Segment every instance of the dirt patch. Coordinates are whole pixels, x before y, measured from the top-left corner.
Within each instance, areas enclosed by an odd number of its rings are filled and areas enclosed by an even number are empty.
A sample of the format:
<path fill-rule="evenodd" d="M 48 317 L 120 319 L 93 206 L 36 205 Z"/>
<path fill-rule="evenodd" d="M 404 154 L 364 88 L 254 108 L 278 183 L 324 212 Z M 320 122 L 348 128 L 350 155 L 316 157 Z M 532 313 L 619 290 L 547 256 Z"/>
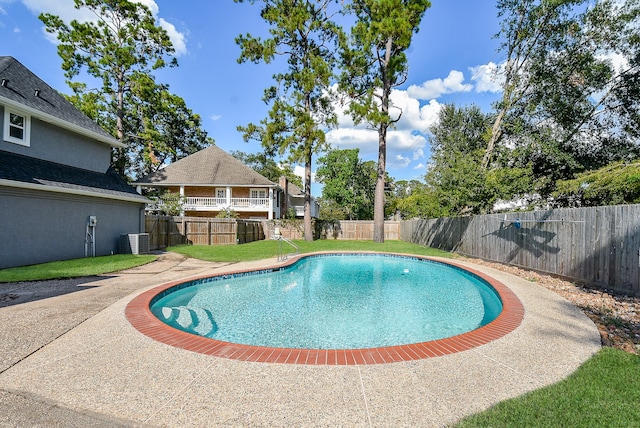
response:
<path fill-rule="evenodd" d="M 515 275 L 542 286 L 560 295 L 581 309 L 597 326 L 601 336 L 602 345 L 616 348 L 635 354 L 640 354 L 640 298 L 617 294 L 609 290 L 591 288 L 549 275 L 543 274 L 525 269 L 477 259 L 463 258 L 471 262 Z"/>

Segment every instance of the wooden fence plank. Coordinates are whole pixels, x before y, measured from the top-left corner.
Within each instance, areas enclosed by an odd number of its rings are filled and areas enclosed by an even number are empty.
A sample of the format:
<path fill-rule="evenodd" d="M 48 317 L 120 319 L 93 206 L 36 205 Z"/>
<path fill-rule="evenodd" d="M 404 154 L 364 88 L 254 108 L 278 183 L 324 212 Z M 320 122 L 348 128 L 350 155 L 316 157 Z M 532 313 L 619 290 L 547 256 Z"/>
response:
<path fill-rule="evenodd" d="M 262 223 L 258 220 L 232 219 L 221 219 L 215 218 L 147 215 L 145 219 L 145 230 L 150 236 L 150 249 L 155 250 L 162 249 L 168 246 L 178 245 L 187 243 L 197 245 L 225 245 L 251 242 L 264 239 L 264 233 L 262 229 Z M 240 235 L 238 231 L 238 225 L 242 225 Z"/>
<path fill-rule="evenodd" d="M 347 220 L 342 220 L 326 221 L 316 220 L 313 225 L 314 229 L 314 239 L 358 240 L 373 240 L 373 221 Z M 283 237 L 290 239 L 304 239 L 304 229 L 302 220 L 263 220 L 263 228 L 266 239 L 270 239 L 275 228 L 278 227 Z M 397 221 L 386 221 L 384 225 L 384 240 L 401 240 L 401 222 Z"/>
<path fill-rule="evenodd" d="M 640 205 L 623 205 L 624 206 L 589 207 L 453 218 L 402 221 L 399 235 L 403 240 L 471 256 L 564 276 L 631 295 L 640 295 Z M 518 228 L 517 217 L 520 221 Z"/>

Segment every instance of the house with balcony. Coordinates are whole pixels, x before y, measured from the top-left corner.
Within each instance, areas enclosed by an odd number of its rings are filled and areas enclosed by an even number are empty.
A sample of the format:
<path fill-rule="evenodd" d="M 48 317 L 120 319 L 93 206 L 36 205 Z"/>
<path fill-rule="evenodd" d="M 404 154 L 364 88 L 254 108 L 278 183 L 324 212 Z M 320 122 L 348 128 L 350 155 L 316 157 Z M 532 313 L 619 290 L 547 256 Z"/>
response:
<path fill-rule="evenodd" d="M 52 261 L 113 254 L 119 252 L 122 236 L 138 235 L 144 232 L 144 210 L 148 200 L 142 196 L 111 168 L 111 149 L 126 147 L 76 108 L 60 94 L 13 57 L 0 56 L 0 179 L 0 216 L 3 220 L 0 244 L 0 268 L 34 264 Z"/>
<path fill-rule="evenodd" d="M 215 145 L 211 146 L 166 166 L 141 178 L 133 183 L 140 192 L 151 189 L 179 194 L 181 202 L 181 216 L 217 217 L 222 211 L 234 211 L 239 218 L 250 219 L 278 219 L 283 217 L 290 206 L 297 213 L 300 208 L 290 202 L 297 203 L 297 199 L 289 197 L 287 193 L 288 185 L 283 186 L 279 183 L 274 183 Z M 161 206 L 151 204 L 146 208 L 149 210 L 161 210 Z M 162 198 L 158 204 L 163 205 Z M 317 218 L 318 209 L 315 213 Z"/>

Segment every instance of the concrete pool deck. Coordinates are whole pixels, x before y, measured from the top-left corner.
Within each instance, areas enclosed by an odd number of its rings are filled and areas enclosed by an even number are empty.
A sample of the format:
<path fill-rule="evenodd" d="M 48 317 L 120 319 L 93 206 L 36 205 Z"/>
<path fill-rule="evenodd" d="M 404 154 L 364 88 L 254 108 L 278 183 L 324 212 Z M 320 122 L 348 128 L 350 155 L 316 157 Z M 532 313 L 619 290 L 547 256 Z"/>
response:
<path fill-rule="evenodd" d="M 181 278 L 275 265 L 275 259 L 243 264 L 209 263 L 165 254 L 155 263 L 116 274 L 74 281 L 78 291 L 51 297 L 46 293 L 25 298 L 25 302 L 0 308 L 0 426 L 284 426 L 445 426 L 501 401 L 562 380 L 600 349 L 600 336 L 594 324 L 575 306 L 549 290 L 515 276 L 467 262 L 457 262 L 487 274 L 508 286 L 522 302 L 525 312 L 521 325 L 506 336 L 484 345 L 458 353 L 414 361 L 372 365 L 292 365 L 238 361 L 191 352 L 154 341 L 133 328 L 125 316 L 125 308 L 133 298 L 152 287 Z M 0 284 L 0 294 L 10 295 L 18 302 L 29 284 Z"/>

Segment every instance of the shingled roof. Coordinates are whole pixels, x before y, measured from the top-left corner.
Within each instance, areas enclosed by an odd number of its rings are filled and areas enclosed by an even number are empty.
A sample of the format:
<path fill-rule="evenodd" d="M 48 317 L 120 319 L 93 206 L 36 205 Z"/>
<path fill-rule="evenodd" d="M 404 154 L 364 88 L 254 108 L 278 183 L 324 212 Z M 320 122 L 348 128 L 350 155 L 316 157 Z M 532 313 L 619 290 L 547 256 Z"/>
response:
<path fill-rule="evenodd" d="M 134 185 L 192 185 L 225 186 L 229 185 L 238 186 L 249 186 L 253 185 L 268 186 L 276 186 L 274 183 L 241 162 L 215 145 L 211 146 L 179 160 L 132 183 Z"/>
<path fill-rule="evenodd" d="M 54 122 L 59 126 L 73 128 L 77 131 L 84 131 L 100 141 L 116 146 L 122 145 L 117 140 L 74 106 L 60 94 L 14 58 L 9 56 L 0 56 L 0 101 L 4 99 L 18 107 L 28 110 L 31 114 L 46 122 Z"/>
<path fill-rule="evenodd" d="M 9 180 L 15 185 L 36 189 L 40 187 L 44 190 L 71 193 L 93 194 L 93 196 L 125 200 L 144 203 L 150 201 L 139 194 L 130 186 L 111 167 L 105 174 L 91 171 L 4 151 L 0 151 L 0 180 Z"/>

